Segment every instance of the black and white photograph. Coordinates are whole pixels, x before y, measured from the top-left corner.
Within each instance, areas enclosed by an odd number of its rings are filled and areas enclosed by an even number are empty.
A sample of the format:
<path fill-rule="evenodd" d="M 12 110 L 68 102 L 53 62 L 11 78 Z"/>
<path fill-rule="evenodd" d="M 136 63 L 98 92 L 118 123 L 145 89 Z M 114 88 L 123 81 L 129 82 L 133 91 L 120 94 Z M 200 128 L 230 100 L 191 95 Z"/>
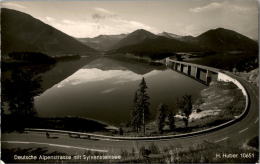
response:
<path fill-rule="evenodd" d="M 0 163 L 130 163 L 175 163 L 259 163 L 259 0 L 36 0 L 1 0 L 1 7 L 1 144 Z"/>

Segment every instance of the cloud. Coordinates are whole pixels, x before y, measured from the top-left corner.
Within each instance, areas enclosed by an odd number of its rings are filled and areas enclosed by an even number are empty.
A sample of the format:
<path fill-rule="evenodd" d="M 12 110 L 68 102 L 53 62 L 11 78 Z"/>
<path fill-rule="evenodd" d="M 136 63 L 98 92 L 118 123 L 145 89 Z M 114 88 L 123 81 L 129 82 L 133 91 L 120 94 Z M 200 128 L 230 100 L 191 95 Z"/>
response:
<path fill-rule="evenodd" d="M 95 10 L 102 13 L 106 14 L 110 14 L 113 15 L 114 13 L 106 9 L 98 7 L 94 8 L 94 10 Z"/>
<path fill-rule="evenodd" d="M 3 7 L 7 7 L 14 8 L 26 9 L 27 7 L 24 6 L 16 3 L 10 2 L 4 2 L 3 5 Z"/>
<path fill-rule="evenodd" d="M 249 8 L 235 5 L 233 5 L 232 7 L 231 5 L 231 10 L 235 11 L 246 12 L 250 10 Z"/>
<path fill-rule="evenodd" d="M 125 33 L 129 33 L 135 30 L 140 29 L 144 29 L 152 32 L 157 33 L 156 29 L 150 26 L 140 22 L 133 20 L 128 20 L 116 15 L 112 16 L 107 15 L 105 16 L 101 16 L 97 14 L 93 18 L 93 14 L 89 19 L 72 20 L 67 18 L 62 20 L 55 19 L 49 16 L 42 19 L 52 26 L 74 37 L 94 37 L 100 35 L 111 35 Z"/>
<path fill-rule="evenodd" d="M 50 22 L 53 21 L 55 21 L 55 19 L 51 17 L 47 16 L 46 15 L 45 19 Z"/>
<path fill-rule="evenodd" d="M 97 21 L 100 20 L 105 19 L 107 17 L 105 15 L 97 14 L 99 13 L 95 13 L 92 15 L 92 19 L 97 20 Z"/>
<path fill-rule="evenodd" d="M 220 3 L 215 2 L 211 3 L 207 5 L 201 7 L 191 8 L 190 11 L 196 13 L 207 11 L 220 8 L 222 7 L 222 4 Z"/>
<path fill-rule="evenodd" d="M 116 90 L 116 88 L 111 88 L 101 91 L 101 94 L 107 94 L 112 92 Z"/>
<path fill-rule="evenodd" d="M 82 21 L 74 21 L 66 19 L 65 19 L 61 21 L 49 22 L 50 25 L 64 32 L 65 33 L 74 37 L 87 37 L 91 36 L 92 37 L 95 33 L 96 35 L 96 30 L 98 26 L 98 24 L 94 22 Z"/>
<path fill-rule="evenodd" d="M 97 7 L 98 8 L 94 8 L 95 12 L 96 13 L 92 14 L 92 19 L 96 20 L 97 21 L 103 20 L 103 19 L 116 17 L 118 16 L 114 13 L 106 9 Z"/>
<path fill-rule="evenodd" d="M 62 20 L 62 21 L 64 24 L 75 25 L 77 24 L 77 22 L 66 19 Z"/>
<path fill-rule="evenodd" d="M 95 8 L 96 11 L 99 11 L 99 13 L 96 13 L 92 14 L 92 18 L 94 22 L 96 25 L 95 33 L 91 33 L 93 34 L 97 34 L 95 36 L 102 34 L 111 35 L 113 34 L 128 33 L 138 29 L 144 29 L 148 30 L 152 32 L 156 32 L 158 31 L 154 28 L 150 26 L 140 22 L 133 20 L 129 20 L 122 17 L 118 15 L 117 14 L 102 8 Z"/>
<path fill-rule="evenodd" d="M 248 36 L 254 36 L 257 30 L 252 29 L 252 27 L 257 27 L 258 22 L 257 15 L 258 15 L 257 10 L 258 12 L 257 6 L 250 5 L 242 3 L 232 1 L 226 0 L 228 1 L 217 1 L 209 3 L 205 5 L 197 6 L 193 6 L 195 7 L 189 9 L 191 16 L 194 21 L 190 23 L 186 22 L 180 22 L 174 24 L 174 28 L 178 30 L 175 32 L 181 35 L 191 35 L 196 36 L 210 29 L 214 29 L 220 27 L 233 30 Z"/>
<path fill-rule="evenodd" d="M 233 4 L 231 4 L 227 2 L 223 2 L 221 3 L 217 2 L 213 2 L 209 4 L 206 4 L 208 5 L 192 8 L 188 11 L 195 13 L 200 13 L 210 11 L 218 10 L 223 9 L 230 12 L 230 11 L 241 12 L 246 12 L 250 10 L 248 7 L 241 6 Z"/>
<path fill-rule="evenodd" d="M 112 35 L 124 33 L 129 33 L 135 30 L 140 29 L 144 29 L 155 33 L 159 32 L 154 28 L 146 24 L 133 20 L 129 20 L 122 17 L 108 10 L 101 8 L 94 8 L 94 13 L 90 14 L 89 17 L 84 17 L 84 19 L 75 19 L 65 18 L 61 20 L 53 18 L 53 17 L 46 16 L 45 18 L 41 19 L 42 20 L 54 27 L 74 37 L 82 38 L 83 37 L 94 37 L 100 35 Z"/>
<path fill-rule="evenodd" d="M 122 19 L 124 18 L 115 18 L 117 19 L 112 19 L 111 22 L 111 27 L 114 27 L 115 31 L 116 29 L 118 30 L 123 32 L 121 33 L 126 33 L 131 32 L 137 29 L 143 29 L 153 32 L 157 33 L 157 30 L 154 28 L 150 26 L 137 21 Z"/>

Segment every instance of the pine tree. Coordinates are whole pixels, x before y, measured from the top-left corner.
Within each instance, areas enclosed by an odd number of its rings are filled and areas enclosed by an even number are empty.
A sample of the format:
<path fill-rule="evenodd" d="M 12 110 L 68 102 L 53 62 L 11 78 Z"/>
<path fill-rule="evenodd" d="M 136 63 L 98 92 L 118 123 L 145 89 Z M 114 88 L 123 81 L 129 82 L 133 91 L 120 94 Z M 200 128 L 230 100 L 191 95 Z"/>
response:
<path fill-rule="evenodd" d="M 174 112 L 169 112 L 168 118 L 170 130 L 173 131 L 175 128 L 175 120 L 174 116 L 176 116 L 172 113 Z"/>
<path fill-rule="evenodd" d="M 140 107 L 141 107 L 140 111 L 142 111 L 143 121 L 143 131 L 145 135 L 145 125 L 147 120 L 148 120 L 150 112 L 149 114 L 149 105 L 150 105 L 149 101 L 150 97 L 148 95 L 147 91 L 146 91 L 148 87 L 147 86 L 144 78 L 142 78 L 142 80 L 139 86 L 140 87 L 140 91 L 139 95 L 140 101 Z"/>
<path fill-rule="evenodd" d="M 178 106 L 182 111 L 185 117 L 183 119 L 184 122 L 186 127 L 188 127 L 188 125 L 189 117 L 192 112 L 192 96 L 190 95 L 184 95 L 181 100 L 177 100 L 177 104 Z"/>
<path fill-rule="evenodd" d="M 165 121 L 168 108 L 166 105 L 162 104 L 161 103 L 158 107 L 159 114 L 158 117 L 158 129 L 161 134 L 163 132 L 163 128 L 165 124 Z"/>
<path fill-rule="evenodd" d="M 143 126 L 143 131 L 145 135 L 145 126 L 146 122 L 149 118 L 149 105 L 150 105 L 149 101 L 150 97 L 148 96 L 147 89 L 148 88 L 147 86 L 144 78 L 142 78 L 142 80 L 140 84 L 139 83 L 139 88 L 136 92 L 134 98 L 134 108 L 132 112 L 132 118 L 131 122 L 134 129 L 138 132 L 141 127 L 142 124 Z"/>
<path fill-rule="evenodd" d="M 133 130 L 136 130 L 134 131 L 139 132 L 140 128 L 141 130 L 142 120 L 142 113 L 140 111 L 138 96 L 138 92 L 139 94 L 138 89 L 135 93 L 134 100 L 134 106 L 132 111 L 132 115 L 131 124 L 133 128 Z"/>

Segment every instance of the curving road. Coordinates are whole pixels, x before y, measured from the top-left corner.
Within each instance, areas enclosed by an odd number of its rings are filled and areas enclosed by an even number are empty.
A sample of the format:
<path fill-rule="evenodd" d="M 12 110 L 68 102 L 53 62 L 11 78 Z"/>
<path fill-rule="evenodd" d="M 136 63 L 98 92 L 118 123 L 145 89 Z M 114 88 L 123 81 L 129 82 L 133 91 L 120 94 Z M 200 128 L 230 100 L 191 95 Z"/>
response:
<path fill-rule="evenodd" d="M 45 133 L 35 132 L 25 133 L 17 134 L 19 133 L 2 134 L 2 147 L 6 147 L 10 148 L 15 147 L 29 148 L 34 147 L 47 147 L 49 151 L 58 151 L 73 154 L 78 154 L 83 153 L 87 150 L 92 151 L 103 152 L 107 152 L 110 154 L 117 154 L 124 150 L 132 152 L 133 148 L 137 153 L 142 145 L 148 147 L 152 143 L 163 149 L 170 146 L 178 147 L 187 148 L 195 144 L 202 143 L 206 141 L 223 145 L 233 145 L 240 146 L 247 141 L 253 137 L 258 136 L 259 130 L 259 96 L 258 87 L 255 86 L 246 81 L 241 78 L 231 74 L 227 73 L 230 77 L 231 76 L 235 78 L 244 86 L 248 93 L 250 103 L 249 104 L 249 111 L 245 117 L 242 120 L 222 129 L 216 131 L 203 134 L 186 137 L 177 138 L 152 141 L 124 141 L 102 140 L 81 139 L 68 137 L 68 135 L 62 134 L 52 134 L 50 135 L 58 138 L 54 139 L 46 138 Z"/>

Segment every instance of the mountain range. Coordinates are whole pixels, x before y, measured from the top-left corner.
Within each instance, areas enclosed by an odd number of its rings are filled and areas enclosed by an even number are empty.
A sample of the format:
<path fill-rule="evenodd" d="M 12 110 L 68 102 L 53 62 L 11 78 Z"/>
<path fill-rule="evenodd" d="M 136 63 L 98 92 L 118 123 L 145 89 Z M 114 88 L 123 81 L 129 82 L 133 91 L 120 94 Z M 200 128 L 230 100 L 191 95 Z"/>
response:
<path fill-rule="evenodd" d="M 56 29 L 29 15 L 22 12 L 5 8 L 1 8 L 1 36 L 2 48 L 1 46 L 3 56 L 4 56 L 12 52 L 32 52 L 43 53 L 50 56 L 55 56 L 78 55 L 91 55 L 97 53 L 96 50 L 85 45 L 74 38 Z"/>
<path fill-rule="evenodd" d="M 106 51 L 107 54 L 131 54 L 139 56 L 147 56 L 153 58 L 160 58 L 169 56 L 177 52 L 216 52 L 239 51 L 243 51 L 258 52 L 258 43 L 255 41 L 237 32 L 228 29 L 220 28 L 212 29 L 205 32 L 196 37 L 192 36 L 182 36 L 166 32 L 158 34 L 154 34 L 143 29 L 139 29 L 128 34 L 110 35 L 101 35 L 94 38 L 74 38 L 27 14 L 14 10 L 3 8 L 1 10 L 1 18 L 2 54 L 4 56 L 12 52 L 38 52 L 52 56 L 90 55 L 97 54 L 101 51 Z"/>
<path fill-rule="evenodd" d="M 106 40 L 98 41 L 101 36 L 92 39 L 100 44 L 98 46 L 107 45 L 106 50 L 109 54 L 114 53 L 129 53 L 137 55 L 153 55 L 157 53 L 157 55 L 178 52 L 213 52 L 236 51 L 258 51 L 258 44 L 256 41 L 249 38 L 237 32 L 228 29 L 220 28 L 216 28 L 207 31 L 195 37 L 193 36 L 182 36 L 166 32 L 161 33 L 157 35 L 145 30 L 141 29 L 135 31 L 127 35 L 114 35 L 112 36 L 106 35 Z M 92 38 L 88 38 L 88 41 L 91 42 Z M 85 42 L 85 44 L 91 47 L 91 45 Z"/>
<path fill-rule="evenodd" d="M 92 38 L 77 38 L 77 40 L 83 43 L 88 46 L 100 51 L 106 51 L 108 50 L 119 41 L 127 36 L 127 34 L 121 34 L 117 35 L 100 35 L 96 37 Z"/>

